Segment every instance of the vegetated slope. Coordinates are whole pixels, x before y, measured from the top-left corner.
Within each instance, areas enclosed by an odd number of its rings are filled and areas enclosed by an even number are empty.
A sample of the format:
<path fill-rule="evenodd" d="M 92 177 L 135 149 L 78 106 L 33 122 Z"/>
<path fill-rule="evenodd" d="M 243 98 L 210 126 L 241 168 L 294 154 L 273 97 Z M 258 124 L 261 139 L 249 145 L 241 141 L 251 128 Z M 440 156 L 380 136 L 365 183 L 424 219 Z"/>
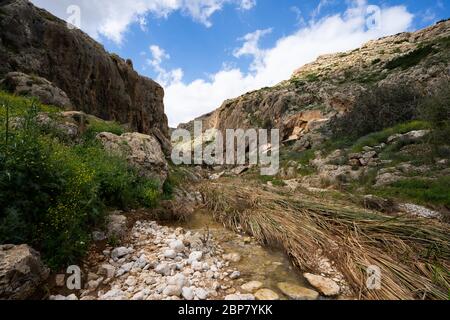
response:
<path fill-rule="evenodd" d="M 294 72 L 292 78 L 273 87 L 261 89 L 224 102 L 222 106 L 213 112 L 199 118 L 203 123 L 204 129 L 213 128 L 221 129 L 259 127 L 281 129 L 283 140 L 301 140 L 305 134 L 327 123 L 329 119 L 351 110 L 358 102 L 359 97 L 372 88 L 378 86 L 396 86 L 402 84 L 412 86 L 421 94 L 429 93 L 440 80 L 449 78 L 448 72 L 450 57 L 450 21 L 446 20 L 426 29 L 411 33 L 403 33 L 369 42 L 360 48 L 349 52 L 321 56 L 314 62 L 304 66 Z M 298 147 L 321 142 L 321 138 L 313 137 L 308 142 L 302 141 L 298 142 Z M 192 122 L 180 125 L 181 128 L 192 129 Z"/>
<path fill-rule="evenodd" d="M 144 133 L 152 133 L 157 129 L 156 135 L 168 136 L 168 125 L 163 103 L 164 92 L 161 86 L 152 80 L 139 75 L 133 68 L 131 60 L 125 61 L 116 55 L 106 52 L 103 47 L 80 30 L 68 28 L 66 22 L 59 19 L 44 10 L 38 9 L 26 0 L 0 1 L 0 79 L 9 72 L 16 71 L 45 78 L 67 93 L 75 109 L 106 119 L 129 124 L 132 130 Z"/>

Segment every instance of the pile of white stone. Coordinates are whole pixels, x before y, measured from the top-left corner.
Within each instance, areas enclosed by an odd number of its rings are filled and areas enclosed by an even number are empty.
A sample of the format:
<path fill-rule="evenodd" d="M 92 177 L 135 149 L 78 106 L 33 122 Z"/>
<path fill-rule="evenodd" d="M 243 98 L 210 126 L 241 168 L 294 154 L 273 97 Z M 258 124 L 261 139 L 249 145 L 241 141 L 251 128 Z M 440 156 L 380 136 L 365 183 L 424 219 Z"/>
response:
<path fill-rule="evenodd" d="M 159 225 L 155 222 L 138 222 L 131 230 L 129 245 L 103 251 L 105 258 L 104 263 L 98 266 L 98 270 L 89 273 L 88 281 L 79 298 L 83 300 L 172 300 L 179 299 L 192 300 L 221 299 L 234 285 L 234 280 L 240 278 L 240 272 L 229 267 L 229 262 L 222 257 L 223 251 L 217 243 L 206 234 L 186 232 L 181 228 L 176 229 Z M 63 299 L 63 296 L 52 296 L 51 299 Z"/>

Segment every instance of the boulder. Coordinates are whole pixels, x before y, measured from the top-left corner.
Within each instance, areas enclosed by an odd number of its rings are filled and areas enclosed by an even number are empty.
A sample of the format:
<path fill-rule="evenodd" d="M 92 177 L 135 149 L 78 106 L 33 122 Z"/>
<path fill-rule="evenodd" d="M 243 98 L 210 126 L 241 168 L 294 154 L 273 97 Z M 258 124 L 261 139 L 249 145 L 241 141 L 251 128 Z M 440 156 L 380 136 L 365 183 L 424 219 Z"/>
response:
<path fill-rule="evenodd" d="M 107 228 L 107 236 L 110 237 L 115 237 L 119 239 L 123 237 L 125 234 L 127 230 L 127 219 L 125 216 L 118 214 L 112 214 L 108 217 Z"/>
<path fill-rule="evenodd" d="M 72 108 L 72 104 L 69 98 L 65 92 L 49 81 L 43 78 L 36 76 L 32 76 L 19 72 L 8 72 L 0 83 L 1 86 L 13 94 L 37 98 L 41 103 L 60 107 L 67 110 Z"/>
<path fill-rule="evenodd" d="M 101 142 L 105 149 L 112 154 L 124 157 L 132 165 L 137 169 L 142 176 L 156 180 L 162 186 L 168 175 L 168 164 L 166 160 L 160 144 L 156 138 L 152 136 L 138 133 L 126 133 L 120 136 L 108 132 L 98 133 L 96 138 Z"/>
<path fill-rule="evenodd" d="M 382 212 L 392 212 L 394 208 L 394 204 L 393 201 L 372 195 L 365 195 L 363 199 L 363 204 L 365 208 L 375 210 Z"/>
<path fill-rule="evenodd" d="M 430 133 L 430 130 L 418 130 L 414 131 L 411 131 L 407 133 L 403 134 L 397 134 L 390 136 L 386 141 L 390 144 L 396 143 L 401 141 L 404 142 L 408 142 L 413 143 L 418 141 L 426 136 Z"/>
<path fill-rule="evenodd" d="M 41 261 L 39 253 L 27 245 L 0 245 L 0 299 L 21 300 L 29 298 L 34 294 L 43 281 L 47 279 L 49 275 L 49 270 Z"/>
<path fill-rule="evenodd" d="M 326 296 L 334 296 L 338 295 L 340 291 L 340 287 L 339 286 L 336 282 L 331 279 L 321 276 L 308 273 L 305 273 L 303 276 L 307 279 L 310 284 L 319 291 Z"/>
<path fill-rule="evenodd" d="M 270 301 L 279 300 L 279 295 L 273 291 L 268 289 L 259 289 L 255 294 L 255 296 L 257 300 L 266 301 Z"/>
<path fill-rule="evenodd" d="M 284 282 L 278 284 L 278 287 L 281 291 L 284 294 L 288 297 L 294 300 L 315 300 L 319 297 L 319 293 L 313 290 L 303 287 L 289 283 Z"/>
<path fill-rule="evenodd" d="M 246 283 L 241 286 L 241 289 L 246 292 L 252 293 L 259 289 L 263 286 L 263 283 L 262 283 L 258 281 L 252 281 L 247 283 Z"/>

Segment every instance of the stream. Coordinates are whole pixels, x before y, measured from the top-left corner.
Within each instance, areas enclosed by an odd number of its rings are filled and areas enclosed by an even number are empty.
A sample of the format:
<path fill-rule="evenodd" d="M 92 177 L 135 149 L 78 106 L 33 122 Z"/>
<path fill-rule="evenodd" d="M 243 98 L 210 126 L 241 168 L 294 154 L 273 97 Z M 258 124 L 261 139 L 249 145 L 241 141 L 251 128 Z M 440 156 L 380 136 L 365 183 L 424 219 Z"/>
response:
<path fill-rule="evenodd" d="M 184 222 L 172 222 L 164 224 L 171 227 L 181 227 L 186 230 L 203 233 L 209 232 L 215 241 L 219 243 L 226 253 L 238 253 L 241 257 L 240 262 L 231 262 L 231 266 L 237 269 L 241 272 L 241 282 L 246 283 L 252 281 L 258 281 L 262 283 L 264 288 L 270 289 L 279 294 L 281 299 L 287 299 L 278 288 L 277 284 L 281 282 L 286 282 L 304 287 L 311 288 L 300 272 L 293 266 L 288 257 L 281 249 L 263 247 L 257 241 L 250 237 L 244 236 L 229 230 L 213 219 L 212 215 L 205 210 L 200 209 L 195 211 L 188 221 Z"/>

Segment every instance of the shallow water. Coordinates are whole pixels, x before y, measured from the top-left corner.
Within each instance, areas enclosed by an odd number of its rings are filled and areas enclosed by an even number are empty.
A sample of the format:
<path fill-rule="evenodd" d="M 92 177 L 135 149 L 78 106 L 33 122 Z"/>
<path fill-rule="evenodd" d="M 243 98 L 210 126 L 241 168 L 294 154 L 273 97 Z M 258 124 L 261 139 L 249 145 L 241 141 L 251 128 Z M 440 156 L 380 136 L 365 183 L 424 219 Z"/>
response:
<path fill-rule="evenodd" d="M 287 282 L 301 286 L 310 287 L 302 276 L 291 263 L 287 255 L 280 249 L 263 247 L 253 240 L 249 243 L 244 242 L 245 237 L 227 229 L 221 224 L 214 221 L 211 214 L 206 211 L 198 210 L 191 217 L 187 222 L 170 224 L 174 227 L 182 227 L 183 229 L 206 233 L 208 229 L 214 239 L 219 243 L 226 253 L 239 253 L 242 258 L 240 262 L 236 263 L 231 263 L 230 266 L 237 268 L 241 273 L 241 278 L 246 282 L 255 280 L 263 283 L 265 288 L 271 289 L 279 294 L 283 300 L 283 296 L 277 287 L 278 282 Z"/>

